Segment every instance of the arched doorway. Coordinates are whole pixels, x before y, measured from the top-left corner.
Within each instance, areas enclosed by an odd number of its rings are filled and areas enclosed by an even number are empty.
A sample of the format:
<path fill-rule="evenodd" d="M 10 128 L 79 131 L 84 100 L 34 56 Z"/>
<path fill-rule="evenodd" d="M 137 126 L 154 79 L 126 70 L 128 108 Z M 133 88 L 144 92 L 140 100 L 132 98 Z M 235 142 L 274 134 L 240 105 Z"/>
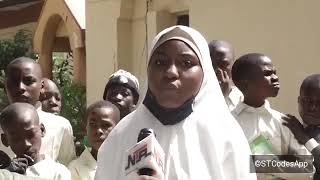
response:
<path fill-rule="evenodd" d="M 84 10 L 85 0 L 47 0 L 44 5 L 40 16 L 38 22 L 34 37 L 34 51 L 39 54 L 39 62 L 42 68 L 45 77 L 52 78 L 52 52 L 64 52 L 72 54 L 73 60 L 73 76 L 74 82 L 84 85 L 86 84 L 86 65 L 84 35 L 85 37 L 85 8 Z"/>

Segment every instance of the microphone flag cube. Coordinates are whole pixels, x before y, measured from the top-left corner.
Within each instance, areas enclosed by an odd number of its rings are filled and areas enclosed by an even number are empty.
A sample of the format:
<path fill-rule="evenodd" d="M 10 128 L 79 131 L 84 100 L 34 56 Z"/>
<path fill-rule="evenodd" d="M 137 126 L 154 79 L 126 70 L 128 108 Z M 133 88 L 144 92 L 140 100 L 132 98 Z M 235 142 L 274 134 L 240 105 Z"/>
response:
<path fill-rule="evenodd" d="M 136 179 L 133 177 L 139 177 L 138 173 L 139 169 L 148 168 L 154 170 L 156 173 L 155 177 L 156 176 L 163 176 L 164 172 L 164 156 L 165 156 L 164 152 L 154 135 L 151 134 L 142 140 L 126 151 L 125 156 L 125 165 L 126 163 L 125 171 L 125 175 L 131 179 Z"/>

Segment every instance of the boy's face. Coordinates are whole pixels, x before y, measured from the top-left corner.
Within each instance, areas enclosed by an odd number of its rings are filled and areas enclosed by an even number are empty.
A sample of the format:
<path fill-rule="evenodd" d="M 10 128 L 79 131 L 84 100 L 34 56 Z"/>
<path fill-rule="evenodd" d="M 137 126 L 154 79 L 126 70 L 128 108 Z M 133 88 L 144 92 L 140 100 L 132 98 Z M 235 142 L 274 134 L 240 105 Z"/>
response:
<path fill-rule="evenodd" d="M 195 52 L 185 43 L 181 41 L 177 40 L 170 40 L 165 42 L 156 49 L 152 55 L 148 67 L 148 82 L 149 88 L 158 103 L 162 106 L 168 108 L 177 108 L 184 104 L 187 100 L 194 96 L 196 96 L 201 87 L 203 76 L 203 72 L 200 61 Z"/>
<path fill-rule="evenodd" d="M 59 113 L 61 110 L 61 95 L 59 90 L 56 85 L 52 84 L 46 84 L 42 94 L 42 109 L 47 112 L 55 113 Z"/>
<path fill-rule="evenodd" d="M 125 86 L 117 84 L 113 84 L 108 88 L 107 93 L 107 100 L 111 102 L 118 107 L 120 111 L 121 117 L 122 118 L 131 112 L 135 109 L 134 99 L 134 95 L 132 91 L 128 88 Z"/>
<path fill-rule="evenodd" d="M 210 54 L 212 62 L 213 67 L 216 73 L 218 80 L 220 81 L 222 80 L 218 78 L 221 78 L 220 73 L 218 73 L 218 69 L 221 69 L 222 71 L 226 71 L 230 78 L 231 76 L 231 72 L 233 60 L 234 59 L 233 54 L 233 50 L 229 48 L 221 46 L 218 47 L 210 49 Z"/>
<path fill-rule="evenodd" d="M 101 145 L 106 138 L 119 120 L 119 118 L 113 110 L 112 108 L 106 107 L 98 107 L 100 108 L 95 108 L 90 112 L 89 113 L 87 119 L 87 125 L 86 127 L 89 143 L 94 150 L 98 150 Z"/>
<path fill-rule="evenodd" d="M 39 124 L 35 123 L 40 121 L 34 119 L 38 116 L 36 116 L 32 113 L 27 112 L 22 116 L 24 117 L 16 117 L 21 119 L 15 120 L 13 121 L 17 123 L 12 123 L 8 124 L 4 130 L 4 136 L 8 145 L 10 146 L 12 150 L 16 155 L 18 157 L 22 157 L 25 155 L 29 156 L 34 160 L 38 160 L 40 147 L 41 147 L 41 139 L 44 135 L 44 128 L 42 124 Z"/>
<path fill-rule="evenodd" d="M 248 79 L 248 85 L 249 93 L 254 92 L 252 93 L 258 94 L 257 96 L 264 98 L 272 97 L 276 97 L 280 88 L 280 85 L 278 77 L 276 74 L 276 70 L 274 66 L 272 65 L 271 61 L 268 57 L 264 56 L 263 55 L 260 59 L 259 63 L 256 64 L 254 69 L 251 70 L 251 77 L 249 81 Z"/>
<path fill-rule="evenodd" d="M 312 125 L 316 126 L 320 125 L 320 87 L 318 88 L 310 88 L 306 87 L 301 90 L 300 95 L 298 98 L 298 105 L 299 113 L 303 121 L 308 125 Z"/>
<path fill-rule="evenodd" d="M 21 62 L 19 63 L 13 64 L 12 63 L 8 69 L 5 83 L 7 95 L 10 102 L 10 103 L 19 102 L 23 102 L 35 105 L 39 99 L 40 91 L 42 87 L 42 85 L 41 72 L 40 67 L 35 64 L 28 62 Z"/>

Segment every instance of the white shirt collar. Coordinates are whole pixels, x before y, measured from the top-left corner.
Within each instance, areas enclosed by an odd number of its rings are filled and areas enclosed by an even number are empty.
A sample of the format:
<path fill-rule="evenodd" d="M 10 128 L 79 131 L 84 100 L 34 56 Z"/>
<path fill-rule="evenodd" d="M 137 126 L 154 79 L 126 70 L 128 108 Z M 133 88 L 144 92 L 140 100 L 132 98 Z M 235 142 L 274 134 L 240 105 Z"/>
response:
<path fill-rule="evenodd" d="M 89 168 L 92 169 L 96 169 L 97 167 L 97 162 L 92 155 L 90 151 L 91 151 L 91 148 L 85 148 L 84 150 L 79 157 L 79 159 L 84 160 L 84 161 Z"/>
<path fill-rule="evenodd" d="M 236 106 L 239 102 L 243 101 L 243 97 L 242 93 L 236 86 L 232 86 L 231 90 L 228 95 L 227 97 L 234 106 Z"/>
<path fill-rule="evenodd" d="M 238 115 L 244 111 L 248 112 L 252 112 L 264 114 L 267 113 L 271 113 L 271 109 L 270 104 L 266 99 L 265 102 L 265 103 L 261 106 L 257 108 L 253 107 L 248 105 L 243 102 L 239 102 L 239 103 L 232 112 L 236 115 Z"/>

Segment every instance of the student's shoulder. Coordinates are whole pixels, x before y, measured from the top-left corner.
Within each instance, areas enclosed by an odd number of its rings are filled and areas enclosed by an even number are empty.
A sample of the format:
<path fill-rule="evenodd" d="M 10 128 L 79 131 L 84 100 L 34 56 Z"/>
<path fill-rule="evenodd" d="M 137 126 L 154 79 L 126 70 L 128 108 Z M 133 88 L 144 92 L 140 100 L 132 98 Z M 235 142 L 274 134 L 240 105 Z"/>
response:
<path fill-rule="evenodd" d="M 231 112 L 231 114 L 232 114 L 234 118 L 238 119 L 241 115 L 246 114 L 245 112 L 246 106 L 243 102 L 240 101 Z"/>
<path fill-rule="evenodd" d="M 119 133 L 123 133 L 121 132 L 126 131 L 133 126 L 135 126 L 142 120 L 139 115 L 142 113 L 141 110 L 140 106 L 139 108 L 129 114 L 120 120 L 120 121 L 112 131 L 117 134 Z"/>
<path fill-rule="evenodd" d="M 85 148 L 83 152 L 80 155 L 80 156 L 70 162 L 68 166 L 69 169 L 74 168 L 81 167 L 79 166 L 84 166 L 85 164 L 89 164 L 94 161 L 95 161 L 93 157 L 90 152 L 90 149 L 89 148 Z"/>
<path fill-rule="evenodd" d="M 78 158 L 77 158 L 73 160 L 69 163 L 68 168 L 70 171 L 74 171 L 75 169 L 79 169 L 79 166 L 81 166 L 82 162 L 79 156 Z"/>
<path fill-rule="evenodd" d="M 269 111 L 273 118 L 279 120 L 277 121 L 282 121 L 282 117 L 285 115 L 283 113 L 276 110 L 270 107 L 269 110 Z"/>
<path fill-rule="evenodd" d="M 70 173 L 70 172 L 67 167 L 57 162 L 53 161 L 54 160 L 47 158 L 49 159 L 46 159 L 45 163 L 49 169 L 50 167 L 52 171 L 53 169 L 56 173 L 61 174 L 68 175 L 69 177 Z"/>
<path fill-rule="evenodd" d="M 39 111 L 38 113 L 41 120 L 43 120 L 53 122 L 58 125 L 60 126 L 67 127 L 71 127 L 70 121 L 65 118 L 61 116 L 46 112 L 42 111 Z"/>

